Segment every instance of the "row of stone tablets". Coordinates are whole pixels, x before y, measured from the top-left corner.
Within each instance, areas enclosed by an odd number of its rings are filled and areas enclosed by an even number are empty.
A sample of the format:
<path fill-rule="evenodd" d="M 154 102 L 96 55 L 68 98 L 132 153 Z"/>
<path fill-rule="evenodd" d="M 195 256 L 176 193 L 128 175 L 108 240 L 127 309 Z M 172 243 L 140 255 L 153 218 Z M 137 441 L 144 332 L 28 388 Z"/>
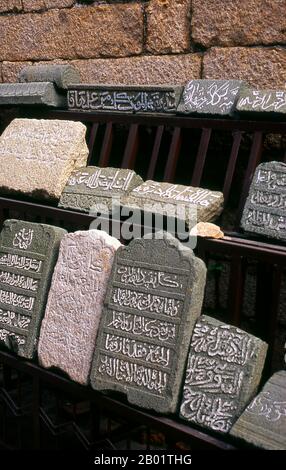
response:
<path fill-rule="evenodd" d="M 231 117 L 242 114 L 261 115 L 262 117 L 285 116 L 286 110 L 286 90 L 257 90 L 249 87 L 246 82 L 238 80 L 214 80 L 196 79 L 188 82 L 185 87 L 175 86 L 132 86 L 85 84 L 71 85 L 68 90 L 68 106 L 70 110 L 102 112 L 139 113 L 176 113 L 190 115 Z"/>
<path fill-rule="evenodd" d="M 118 391 L 124 393 L 132 404 L 163 413 L 177 412 L 180 406 L 181 416 L 190 422 L 216 431 L 227 432 L 256 391 L 263 367 L 267 345 L 260 340 L 236 328 L 204 316 L 200 317 L 205 285 L 206 267 L 192 252 L 169 234 L 161 232 L 153 239 L 136 239 L 127 248 L 104 232 L 93 230 L 66 234 L 64 230 L 49 226 L 12 220 L 5 222 L 1 235 L 0 278 L 0 342 L 24 357 L 32 358 L 37 346 L 40 324 L 44 313 L 38 347 L 39 362 L 45 367 L 55 367 L 67 373 L 71 379 L 82 384 L 90 383 L 95 390 Z M 58 254 L 58 258 L 51 281 L 52 270 Z M 184 388 L 182 399 L 180 395 L 183 384 Z"/>

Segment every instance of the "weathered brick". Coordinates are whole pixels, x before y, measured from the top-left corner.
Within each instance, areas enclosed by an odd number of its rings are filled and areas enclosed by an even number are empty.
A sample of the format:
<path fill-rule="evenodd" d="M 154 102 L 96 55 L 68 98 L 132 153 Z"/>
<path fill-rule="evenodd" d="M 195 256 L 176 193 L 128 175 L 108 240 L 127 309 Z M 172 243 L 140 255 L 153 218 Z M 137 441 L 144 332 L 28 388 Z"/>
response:
<path fill-rule="evenodd" d="M 18 11 L 22 10 L 22 5 L 21 0 L 0 0 L 0 13 L 4 13 L 9 12 Z"/>
<path fill-rule="evenodd" d="M 25 12 L 37 11 L 42 10 L 54 8 L 63 8 L 70 7 L 74 5 L 76 0 L 22 0 L 23 8 Z"/>
<path fill-rule="evenodd" d="M 10 16 L 0 16 L 0 60 L 18 61 L 29 60 L 46 60 L 60 58 L 74 59 L 79 58 L 108 57 L 125 56 L 138 54 L 142 51 L 143 33 L 143 12 L 140 4 L 97 5 L 83 8 L 56 9 L 43 13 L 28 13 L 24 15 Z"/>
<path fill-rule="evenodd" d="M 236 48 L 213 48 L 204 55 L 203 64 L 203 78 L 212 79 L 219 79 L 223 78 L 230 79 L 239 79 L 247 81 L 251 85 L 261 88 L 285 88 L 286 76 L 286 49 L 278 47 L 274 48 L 246 48 L 238 47 Z"/>
<path fill-rule="evenodd" d="M 182 52 L 190 50 L 190 18 L 191 0 L 151 0 L 147 9 L 147 41 L 146 46 L 147 50 L 155 54 L 176 53 Z"/>
<path fill-rule="evenodd" d="M 192 37 L 195 42 L 206 47 L 215 46 L 263 45 L 282 44 L 286 44 L 286 0 L 193 0 L 192 27 Z"/>
<path fill-rule="evenodd" d="M 201 64 L 201 56 L 198 54 L 181 54 L 183 55 L 157 56 L 145 56 L 115 59 L 77 60 L 69 62 L 73 65 L 78 68 L 81 74 L 82 82 L 88 83 L 92 82 L 94 83 L 127 84 L 150 85 L 171 84 L 176 85 L 185 84 L 189 79 L 200 78 Z"/>

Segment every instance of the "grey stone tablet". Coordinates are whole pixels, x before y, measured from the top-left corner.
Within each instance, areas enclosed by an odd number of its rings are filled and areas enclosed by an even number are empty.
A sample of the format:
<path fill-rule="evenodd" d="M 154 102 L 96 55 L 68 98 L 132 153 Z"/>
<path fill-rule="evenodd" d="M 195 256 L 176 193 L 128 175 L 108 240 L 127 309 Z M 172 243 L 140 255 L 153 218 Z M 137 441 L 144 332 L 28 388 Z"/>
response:
<path fill-rule="evenodd" d="M 286 450 L 286 371 L 279 371 L 273 375 L 265 385 L 262 390 L 249 405 L 239 418 L 231 429 L 230 434 L 256 446 L 268 450 Z"/>
<path fill-rule="evenodd" d="M 259 165 L 256 170 L 251 184 L 243 212 L 241 223 L 242 228 L 249 233 L 262 235 L 284 241 L 286 241 L 286 164 L 279 162 L 267 162 Z"/>
<path fill-rule="evenodd" d="M 73 84 L 80 83 L 80 75 L 77 69 L 70 65 L 55 64 L 51 65 L 38 65 L 28 66 L 22 69 L 19 75 L 20 82 L 51 82 L 55 84 L 58 88 L 62 89 L 66 89 Z"/>
<path fill-rule="evenodd" d="M 237 104 L 236 108 L 239 113 L 250 113 L 254 114 L 265 115 L 265 117 L 274 116 L 286 116 L 286 91 L 279 90 L 257 90 L 245 89 L 241 91 Z"/>
<path fill-rule="evenodd" d="M 92 387 L 97 390 L 119 391 L 127 395 L 129 402 L 142 407 L 164 413 L 176 411 L 193 326 L 201 311 L 204 292 L 206 269 L 202 260 L 196 258 L 192 250 L 185 248 L 173 237 L 169 234 L 161 232 L 158 239 L 134 239 L 128 247 L 120 247 L 116 254 L 105 300 L 105 306 L 101 319 L 94 355 L 91 377 Z"/>
<path fill-rule="evenodd" d="M 239 415 L 255 394 L 260 381 L 267 349 L 267 344 L 255 337 L 233 326 L 228 325 L 207 316 L 202 316 L 196 324 L 193 333 L 186 372 L 184 388 L 180 412 L 181 417 L 192 423 L 223 433 L 227 433 Z"/>
<path fill-rule="evenodd" d="M 110 85 L 88 85 L 84 84 L 69 87 L 68 94 L 68 106 L 70 110 L 95 111 L 138 113 L 175 113 L 176 111 L 183 88 L 179 86 L 178 87 L 164 86 L 132 86 Z"/>
<path fill-rule="evenodd" d="M 66 231 L 60 228 L 47 225 L 14 220 L 5 220 L 0 237 L 0 343 L 24 358 L 33 358 L 36 349 L 41 322 L 43 316 L 52 274 L 57 259 L 60 242 Z"/>
<path fill-rule="evenodd" d="M 67 107 L 67 100 L 66 96 L 59 94 L 56 89 L 53 83 L 47 82 L 43 82 L 41 83 L 10 83 L 0 84 L 0 105 L 44 105 L 54 107 Z"/>

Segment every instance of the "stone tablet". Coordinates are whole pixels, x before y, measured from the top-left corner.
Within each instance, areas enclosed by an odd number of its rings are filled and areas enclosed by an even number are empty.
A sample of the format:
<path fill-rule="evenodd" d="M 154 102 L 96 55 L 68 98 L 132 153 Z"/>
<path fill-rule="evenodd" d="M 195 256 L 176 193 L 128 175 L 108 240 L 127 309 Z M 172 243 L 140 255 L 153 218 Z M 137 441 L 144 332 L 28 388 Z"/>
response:
<path fill-rule="evenodd" d="M 18 83 L 0 84 L 0 105 L 45 105 L 53 107 L 67 107 L 67 100 L 66 96 L 59 94 L 56 89 L 53 83 L 45 82 L 40 83 Z"/>
<path fill-rule="evenodd" d="M 177 407 L 181 384 L 193 326 L 201 311 L 204 292 L 206 269 L 202 260 L 196 258 L 192 250 L 184 248 L 171 234 L 160 232 L 161 239 L 135 239 L 126 247 L 122 247 L 117 251 L 105 300 L 105 306 L 101 320 L 96 345 L 91 375 L 91 386 L 97 390 L 113 390 L 125 393 L 130 403 L 162 413 L 175 412 Z"/>
<path fill-rule="evenodd" d="M 237 80 L 191 80 L 185 87 L 178 108 L 178 113 L 189 114 L 211 115 L 226 116 L 231 116 L 234 112 L 239 94 L 243 86 L 246 86 L 245 82 Z"/>
<path fill-rule="evenodd" d="M 180 416 L 188 421 L 209 429 L 223 433 L 227 433 L 241 412 L 255 393 L 259 384 L 267 350 L 267 344 L 255 337 L 233 326 L 228 325 L 207 316 L 202 316 L 195 326 L 191 342 L 183 394 L 180 412 Z"/>
<path fill-rule="evenodd" d="M 86 164 L 88 154 L 88 150 L 85 139 L 86 128 L 82 123 L 69 121 L 57 120 L 14 119 L 0 137 L 0 192 L 9 193 L 24 194 L 39 199 L 58 200 L 71 173 Z"/>
<path fill-rule="evenodd" d="M 67 233 L 64 229 L 42 224 L 38 224 L 15 220 L 5 220 L 0 237 L 0 345 L 4 345 L 19 355 L 26 358 L 33 358 L 37 344 L 41 322 L 43 316 L 52 274 L 57 258 L 61 238 Z"/>
<path fill-rule="evenodd" d="M 123 205 L 127 208 L 138 208 L 147 212 L 151 212 L 165 216 L 173 216 L 186 221 L 188 226 L 190 227 L 198 222 L 210 222 L 216 219 L 222 211 L 224 199 L 222 193 L 196 187 L 186 186 L 176 184 L 156 182 L 149 180 L 133 190 L 128 197 L 123 198 Z"/>
<path fill-rule="evenodd" d="M 279 162 L 267 162 L 259 165 L 256 170 L 251 184 L 243 212 L 241 223 L 242 228 L 247 232 L 254 234 L 258 234 L 284 241 L 286 241 L 286 164 Z"/>
<path fill-rule="evenodd" d="M 127 169 L 109 168 L 102 168 L 90 166 L 78 170 L 71 175 L 63 192 L 59 203 L 59 207 L 88 212 L 92 209 L 96 211 L 97 206 L 105 206 L 109 212 L 112 207 L 112 199 L 124 196 L 143 182 L 142 178 L 133 171 Z"/>
<path fill-rule="evenodd" d="M 102 309 L 105 292 L 113 261 L 115 251 L 120 246 L 120 242 L 103 231 L 90 230 L 88 231 L 80 231 L 66 235 L 61 243 L 59 257 L 53 276 L 45 314 L 42 324 L 38 349 L 39 361 L 44 367 L 56 367 L 67 373 L 71 379 L 82 384 L 87 384 L 88 380 L 97 331 Z"/>
<path fill-rule="evenodd" d="M 286 450 L 286 371 L 279 371 L 273 375 L 265 385 L 262 390 L 250 404 L 239 418 L 231 429 L 230 434 L 256 446 L 268 450 Z"/>
<path fill-rule="evenodd" d="M 20 82 L 53 82 L 58 88 L 62 89 L 66 89 L 73 84 L 81 82 L 80 75 L 77 69 L 70 65 L 54 64 L 56 65 L 38 65 L 28 66 L 22 69 L 19 75 Z"/>
<path fill-rule="evenodd" d="M 249 113 L 263 115 L 268 118 L 273 116 L 280 116 L 285 118 L 286 112 L 286 91 L 264 90 L 257 90 L 243 89 L 240 94 L 236 109 L 240 113 Z"/>
<path fill-rule="evenodd" d="M 70 110 L 95 111 L 138 113 L 175 113 L 182 93 L 183 88 L 179 86 L 178 87 L 162 86 L 132 86 L 110 85 L 77 85 L 69 88 L 68 93 L 68 106 Z"/>

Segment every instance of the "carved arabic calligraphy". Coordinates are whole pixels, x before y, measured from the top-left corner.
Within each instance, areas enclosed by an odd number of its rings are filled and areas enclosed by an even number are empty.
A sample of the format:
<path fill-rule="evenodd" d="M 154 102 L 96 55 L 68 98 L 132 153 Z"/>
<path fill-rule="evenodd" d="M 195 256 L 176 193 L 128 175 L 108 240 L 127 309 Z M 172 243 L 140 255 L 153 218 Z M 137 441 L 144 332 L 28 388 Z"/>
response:
<path fill-rule="evenodd" d="M 13 241 L 13 246 L 21 249 L 26 250 L 31 244 L 33 239 L 33 235 L 34 231 L 30 229 L 27 230 L 23 228 L 19 232 L 15 234 Z"/>
<path fill-rule="evenodd" d="M 81 171 L 74 174 L 69 178 L 68 185 L 71 186 L 84 185 L 90 189 L 96 189 L 98 188 L 103 191 L 118 190 L 126 191 L 134 174 L 131 170 L 128 174 L 122 176 L 122 171 L 118 170 L 113 174 L 107 175 L 104 169 L 97 169 L 91 174 L 87 172 Z"/>
<path fill-rule="evenodd" d="M 261 392 L 252 402 L 247 408 L 247 412 L 260 416 L 264 416 L 268 421 L 275 422 L 279 420 L 283 417 L 286 417 L 286 401 L 281 401 L 273 400 L 270 392 Z"/>
<path fill-rule="evenodd" d="M 189 82 L 185 88 L 183 95 L 184 109 L 186 111 L 199 111 L 204 112 L 210 111 L 214 113 L 216 110 L 221 113 L 226 113 L 230 111 L 233 106 L 240 87 L 237 82 L 225 81 L 214 81 L 194 80 Z"/>
<path fill-rule="evenodd" d="M 239 100 L 236 108 L 240 111 L 255 111 L 282 112 L 286 112 L 286 91 L 270 91 L 252 90 L 248 90 L 245 94 L 247 96 L 242 96 Z"/>

